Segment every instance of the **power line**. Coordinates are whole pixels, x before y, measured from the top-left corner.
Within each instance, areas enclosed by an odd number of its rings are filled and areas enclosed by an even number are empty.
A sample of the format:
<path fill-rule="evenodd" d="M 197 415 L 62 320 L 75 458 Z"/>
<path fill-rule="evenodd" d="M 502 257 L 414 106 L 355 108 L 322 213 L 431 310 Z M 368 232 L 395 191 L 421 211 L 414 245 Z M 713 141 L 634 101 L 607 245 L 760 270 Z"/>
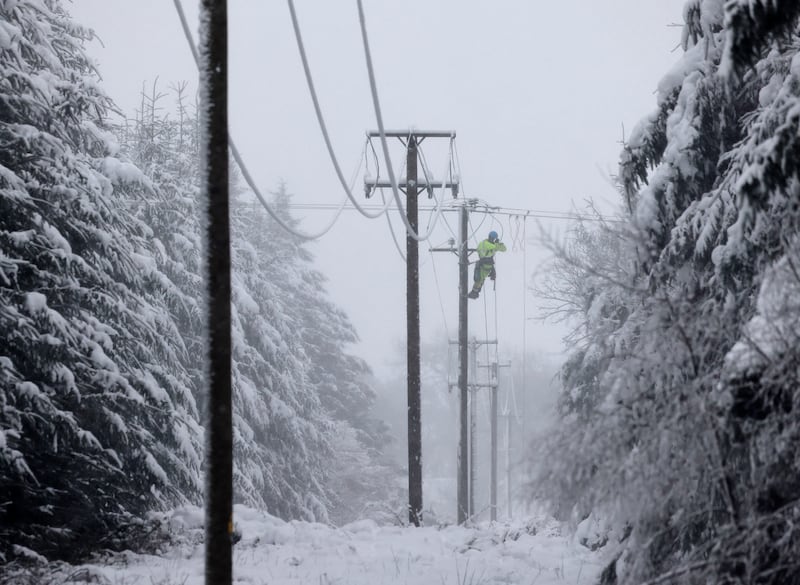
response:
<path fill-rule="evenodd" d="M 401 247 L 399 243 L 393 226 L 391 220 L 391 216 L 387 214 L 386 218 L 390 233 L 395 246 L 403 262 L 406 262 L 406 256 Z M 385 195 L 381 189 L 381 197 L 383 201 Z M 386 200 L 391 202 L 391 199 Z"/>
<path fill-rule="evenodd" d="M 435 262 L 432 252 L 432 247 L 429 242 L 429 252 L 431 255 L 431 264 L 433 272 L 435 284 L 437 291 L 437 295 L 441 312 L 446 336 L 449 341 L 450 337 L 446 314 L 443 301 L 442 294 Z M 448 345 L 448 368 L 449 366 L 449 343 Z"/>
<path fill-rule="evenodd" d="M 288 0 L 289 7 L 301 59 L 320 128 L 332 163 L 346 195 L 340 204 L 290 204 L 288 208 L 308 210 L 335 210 L 333 218 L 325 227 L 313 234 L 301 232 L 291 226 L 272 208 L 255 183 L 233 139 L 229 133 L 229 145 L 234 159 L 242 172 L 243 178 L 266 211 L 284 230 L 302 239 L 309 240 L 318 239 L 328 233 L 337 222 L 342 212 L 356 210 L 369 219 L 378 218 L 392 208 L 398 211 L 409 235 L 419 241 L 425 241 L 430 237 L 433 227 L 423 237 L 411 229 L 398 192 L 398 185 L 389 157 L 367 34 L 362 1 L 358 0 L 360 20 L 374 106 L 393 196 L 397 207 L 391 208 L 392 198 L 382 205 L 361 205 L 352 193 L 353 182 L 349 186 L 344 178 L 338 159 L 333 149 L 311 75 L 293 0 Z M 623 220 L 606 216 L 551 211 L 493 207 L 486 204 L 484 213 L 509 216 L 522 215 L 539 219 L 599 222 L 619 222 Z M 173 0 L 185 36 L 196 64 L 199 58 L 195 44 L 180 0 Z M 460 182 L 461 172 L 456 142 L 451 140 L 449 168 L 451 177 L 454 165 Z M 443 210 L 444 201 L 438 201 L 435 207 L 420 206 L 420 211 L 436 211 L 438 216 Z M 349 198 L 351 205 L 346 204 Z M 424 172 L 427 166 L 423 164 Z"/>
<path fill-rule="evenodd" d="M 403 262 L 406 263 L 406 256 L 401 247 L 399 241 L 398 243 L 397 235 L 392 224 L 391 215 L 387 213 L 386 218 L 387 224 L 395 247 Z M 384 205 L 389 205 L 392 201 L 391 197 L 386 201 L 383 189 L 380 189 L 381 200 L 384 201 Z M 405 172 L 407 160 L 405 156 L 400 168 L 400 173 L 401 175 Z"/>
<path fill-rule="evenodd" d="M 311 73 L 293 0 L 287 0 L 295 36 L 302 63 L 305 76 L 314 107 L 315 112 L 322 135 L 331 161 L 333 165 L 340 183 L 344 190 L 347 198 L 351 201 L 355 209 L 369 219 L 375 219 L 386 213 L 386 208 L 382 209 L 377 214 L 372 214 L 362 208 L 353 194 L 344 177 L 337 157 L 334 151 L 320 105 Z"/>
<path fill-rule="evenodd" d="M 470 235 L 469 238 L 474 238 L 485 222 L 488 216 L 488 214 L 484 214 L 484 216 L 477 228 L 474 229 Z M 472 222 L 470 218 L 470 228 L 472 228 Z"/>
<path fill-rule="evenodd" d="M 483 204 L 483 211 L 475 208 L 474 213 L 490 213 L 495 215 L 514 216 L 523 216 L 542 219 L 553 219 L 608 223 L 622 223 L 627 221 L 623 218 L 597 214 L 591 214 L 529 209 L 497 207 Z"/>
<path fill-rule="evenodd" d="M 376 80 L 368 37 L 364 9 L 362 0 L 357 0 L 359 18 L 366 63 L 377 126 L 385 161 L 387 166 L 387 171 L 393 196 L 409 237 L 417 241 L 425 241 L 430 237 L 430 233 L 420 236 L 410 223 L 404 211 L 399 193 L 398 183 L 391 165 L 385 127 L 383 121 L 378 93 Z"/>
<path fill-rule="evenodd" d="M 599 215 L 579 214 L 567 212 L 540 210 L 532 210 L 513 208 L 493 207 L 485 208 L 473 209 L 473 213 L 500 215 L 511 217 L 525 217 L 541 219 L 619 223 L 625 221 L 624 219 L 608 216 Z M 338 204 L 316 203 L 292 203 L 288 207 L 300 210 L 319 211 L 337 209 Z M 436 211 L 439 206 L 420 206 L 419 211 Z M 367 209 L 382 209 L 383 205 L 369 205 L 361 205 Z M 461 208 L 455 205 L 449 208 L 445 207 L 442 212 L 457 211 Z M 342 210 L 347 211 L 355 210 L 352 206 L 345 205 Z M 390 211 L 397 208 L 390 207 Z"/>
<path fill-rule="evenodd" d="M 252 178 L 229 132 L 228 133 L 228 146 L 246 182 L 261 204 L 273 219 L 286 231 L 304 240 L 316 240 L 330 231 L 340 216 L 346 202 L 345 198 L 333 219 L 325 228 L 314 234 L 308 234 L 296 230 L 285 221 L 269 204 Z M 174 4 L 180 20 L 184 34 L 197 67 L 199 68 L 200 64 L 198 52 L 195 44 L 180 0 L 174 0 Z"/>

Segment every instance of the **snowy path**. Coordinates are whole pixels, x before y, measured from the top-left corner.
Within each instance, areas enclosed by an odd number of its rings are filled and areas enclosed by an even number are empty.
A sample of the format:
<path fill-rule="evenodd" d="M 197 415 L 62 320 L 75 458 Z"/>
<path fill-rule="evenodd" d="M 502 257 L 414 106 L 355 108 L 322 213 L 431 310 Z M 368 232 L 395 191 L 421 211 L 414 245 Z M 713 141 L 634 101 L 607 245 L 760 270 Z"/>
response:
<path fill-rule="evenodd" d="M 401 584 L 465 585 L 512 584 L 537 585 L 594 583 L 601 568 L 601 557 L 561 536 L 557 523 L 540 520 L 526 524 L 483 526 L 474 528 L 442 527 L 413 528 L 378 526 L 370 521 L 357 522 L 338 529 L 319 524 L 300 522 L 288 523 L 255 511 L 236 507 L 236 522 L 244 537 L 234 550 L 235 583 L 260 585 L 308 584 L 317 585 L 362 585 Z M 171 523 L 187 536 L 184 543 L 157 556 L 128 554 L 116 557 L 109 564 L 85 566 L 100 581 L 115 585 L 199 585 L 203 583 L 203 548 L 200 542 L 200 510 L 192 509 L 175 515 Z"/>

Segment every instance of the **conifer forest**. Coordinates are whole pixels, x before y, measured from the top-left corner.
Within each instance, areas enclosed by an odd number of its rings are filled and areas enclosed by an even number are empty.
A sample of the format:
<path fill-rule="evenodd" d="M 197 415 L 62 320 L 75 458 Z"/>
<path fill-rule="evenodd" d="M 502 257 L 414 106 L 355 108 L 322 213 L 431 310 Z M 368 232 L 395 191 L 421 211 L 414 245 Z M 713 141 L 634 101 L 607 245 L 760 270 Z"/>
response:
<path fill-rule="evenodd" d="M 560 35 L 563 52 L 575 51 L 573 78 L 592 47 L 575 48 L 568 22 L 543 24 L 548 7 L 514 1 L 491 8 L 434 0 L 416 20 L 431 60 L 415 62 L 422 105 L 427 68 L 445 95 L 449 78 L 465 77 L 476 93 L 462 92 L 410 123 L 395 99 L 402 44 L 380 44 L 394 21 L 377 1 L 342 3 L 352 27 L 352 67 L 362 85 L 334 84 L 307 32 L 325 30 L 323 2 L 290 0 L 283 28 L 301 54 L 259 56 L 263 61 L 291 60 L 300 90 L 292 96 L 289 82 L 267 78 L 273 99 L 259 108 L 292 110 L 289 101 L 301 101 L 314 130 L 289 158 L 324 152 L 323 164 L 301 172 L 232 141 L 248 130 L 232 100 L 227 198 L 230 247 L 229 278 L 232 505 L 228 533 L 234 580 L 219 580 L 208 567 L 210 459 L 213 373 L 209 367 L 209 229 L 209 84 L 204 41 L 214 39 L 213 5 L 259 13 L 255 3 L 201 1 L 184 1 L 142 3 L 143 19 L 168 31 L 193 65 L 178 79 L 136 78 L 138 93 L 118 96 L 107 89 L 104 50 L 121 50 L 96 22 L 83 22 L 89 0 L 0 0 L 0 584 L 342 583 L 685 585 L 800 585 L 800 3 L 796 0 L 679 0 L 669 23 L 658 20 L 642 2 L 583 3 L 622 23 L 640 10 L 677 45 L 661 67 L 643 63 L 654 79 L 638 97 L 650 110 L 624 105 L 636 125 L 598 138 L 618 155 L 605 177 L 576 158 L 582 148 L 536 126 L 553 117 L 560 129 L 603 114 L 588 82 L 575 98 L 585 112 L 541 111 L 536 100 L 567 100 L 554 72 L 561 56 L 526 53 L 514 36 Z M 534 177 L 544 164 L 529 152 L 511 153 L 460 130 L 457 101 L 477 125 L 492 126 L 496 110 L 568 162 L 558 181 L 585 175 L 605 197 L 572 203 L 547 192 L 511 199 L 470 189 L 505 172 L 476 163 L 487 149 L 518 158 Z M 367 141 L 353 180 L 334 154 L 345 105 L 359 103 L 368 126 L 347 129 Z M 503 79 L 533 82 L 529 109 L 503 105 Z M 506 10 L 540 17 L 505 34 L 491 29 Z M 449 32 L 431 25 L 442 5 L 450 6 L 456 49 L 438 45 Z M 484 60 L 464 64 L 457 52 L 462 32 L 475 42 Z M 295 149 L 288 127 L 260 132 L 280 150 Z M 313 235 L 315 212 L 335 213 L 332 231 Z M 497 272 L 479 279 L 487 242 L 494 246 Z M 638 92 L 633 69 L 620 72 L 619 94 Z M 323 177 L 325 188 L 303 200 L 307 182 Z M 557 342 L 537 338 L 540 323 L 556 331 Z M 418 282 L 416 316 L 412 311 L 412 275 Z M 485 23 L 458 16 L 484 10 Z M 512 73 L 489 64 L 513 59 Z M 633 56 L 640 50 L 630 38 L 622 49 Z M 435 53 L 453 50 L 445 67 Z M 241 32 L 230 19 L 229 43 Z"/>

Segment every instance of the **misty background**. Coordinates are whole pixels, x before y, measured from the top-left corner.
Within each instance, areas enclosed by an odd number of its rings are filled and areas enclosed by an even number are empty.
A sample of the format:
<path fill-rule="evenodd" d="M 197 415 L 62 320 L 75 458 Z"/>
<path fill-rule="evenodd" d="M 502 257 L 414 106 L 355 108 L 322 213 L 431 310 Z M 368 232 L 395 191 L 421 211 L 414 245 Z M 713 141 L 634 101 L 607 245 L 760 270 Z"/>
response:
<path fill-rule="evenodd" d="M 386 128 L 456 131 L 463 194 L 500 207 L 581 213 L 590 199 L 605 213 L 615 213 L 621 201 L 607 178 L 615 174 L 623 135 L 655 107 L 656 84 L 678 58 L 683 0 L 635 0 L 548 2 L 505 1 L 498 3 L 413 0 L 401 3 L 368 3 L 365 7 Z M 284 181 L 296 204 L 339 203 L 343 197 L 316 121 L 285 3 L 238 0 L 230 4 L 230 131 L 261 190 L 270 191 Z M 335 227 L 311 249 L 329 280 L 330 295 L 351 317 L 362 340 L 356 349 L 380 375 L 387 371 L 405 334 L 405 267 L 391 239 L 385 219 L 369 220 L 346 210 Z M 128 117 L 140 104 L 140 92 L 186 80 L 192 88 L 197 73 L 173 6 L 167 0 L 79 0 L 68 7 L 76 18 L 94 29 L 101 39 L 89 48 L 99 64 L 105 88 Z M 364 149 L 365 132 L 376 128 L 355 5 L 316 1 L 298 3 L 297 9 L 312 72 L 335 150 L 348 179 L 355 169 Z M 559 236 L 570 223 L 564 220 L 528 219 L 527 275 L 520 248 L 499 256 L 497 293 L 501 356 L 521 349 L 524 321 L 522 295 L 549 255 L 538 240 L 542 231 Z M 445 322 L 452 337 L 457 324 L 457 262 L 455 256 L 428 253 L 420 246 L 421 333 L 423 340 L 444 343 Z M 557 362 L 562 355 L 563 327 L 531 319 L 527 323 L 527 349 Z M 422 145 L 434 175 L 442 174 L 448 141 L 430 140 Z M 310 233 L 327 224 L 334 211 L 294 211 Z M 500 217 L 501 226 L 487 220 L 477 234 L 481 240 L 493 227 L 508 239 L 513 227 Z M 527 304 L 527 318 L 540 315 L 540 301 L 530 294 Z M 441 245 L 452 235 L 441 223 L 430 242 Z M 187 1 L 184 8 L 196 32 L 197 6 Z M 483 308 L 472 305 L 471 323 L 481 323 Z M 391 216 L 404 248 L 402 225 L 396 213 Z M 395 139 L 397 168 L 404 154 Z M 484 218 L 475 214 L 471 223 L 476 229 Z M 420 225 L 426 225 L 428 213 L 420 213 Z M 441 287 L 437 292 L 434 263 Z M 431 203 L 421 195 L 420 206 Z"/>
<path fill-rule="evenodd" d="M 680 5 L 621 2 L 546 5 L 435 3 L 368 6 L 366 18 L 388 130 L 450 130 L 457 140 L 426 139 L 419 152 L 423 175 L 455 167 L 473 246 L 494 230 L 509 249 L 497 255 L 497 276 L 470 305 L 469 385 L 454 392 L 457 299 L 453 209 L 432 219 L 424 193 L 420 228 L 439 220 L 422 250 L 422 456 L 412 435 L 406 462 L 406 424 L 417 430 L 415 409 L 407 405 L 403 229 L 397 217 L 369 222 L 347 210 L 328 235 L 309 243 L 288 225 L 316 232 L 343 200 L 315 122 L 285 7 L 231 1 L 232 133 L 255 177 L 248 189 L 234 166 L 227 189 L 211 187 L 202 171 L 227 161 L 208 149 L 214 100 L 198 104 L 195 70 L 174 10 L 180 2 L 0 1 L 0 500 L 0 583 L 146 582 L 199 584 L 201 572 L 236 558 L 237 581 L 287 580 L 427 583 L 526 582 L 637 585 L 669 582 L 780 585 L 800 582 L 800 308 L 800 4 L 793 0 L 687 0 Z M 374 126 L 355 11 L 336 5 L 302 3 L 299 17 L 336 151 L 358 195 L 381 170 L 366 137 Z M 208 308 L 206 263 L 220 247 L 206 228 L 231 221 L 230 262 L 219 275 L 232 286 L 219 315 Z M 496 509 L 489 504 L 489 427 L 498 421 L 499 496 Z M 402 182 L 405 151 L 394 139 L 388 156 Z M 205 223 L 206 193 L 231 212 Z M 490 413 L 488 396 L 497 367 L 499 417 Z M 466 430 L 461 470 L 456 491 L 456 438 Z M 252 199 L 256 184 L 268 194 L 269 214 Z M 209 341 L 210 330 L 228 330 L 231 341 Z M 206 17 L 229 4 L 207 0 Z M 547 310 L 569 320 L 542 322 Z M 219 414 L 229 429 L 214 437 Z"/>
<path fill-rule="evenodd" d="M 520 209 L 520 217 L 472 213 L 470 224 L 473 246 L 494 229 L 510 248 L 497 259 L 498 281 L 470 306 L 470 338 L 497 339 L 497 358 L 512 365 L 513 373 L 501 370 L 501 406 L 512 420 L 511 453 L 501 455 L 501 501 L 506 501 L 505 466 L 514 468 L 514 496 L 523 506 L 523 446 L 551 420 L 559 386 L 557 373 L 564 356 L 565 324 L 542 320 L 544 302 L 531 290 L 546 272 L 551 254 L 544 241 L 561 242 L 572 221 L 539 212 L 586 213 L 590 204 L 603 214 L 616 214 L 621 201 L 612 184 L 622 141 L 638 119 L 654 108 L 656 83 L 678 58 L 682 1 L 615 0 L 600 7 L 594 2 L 428 2 L 417 0 L 402 3 L 376 3 L 366 7 L 384 121 L 388 129 L 455 130 L 462 195 L 497 207 Z M 302 230 L 312 233 L 328 224 L 334 209 L 308 210 L 301 205 L 338 204 L 344 196 L 320 135 L 286 4 L 238 0 L 229 6 L 230 131 L 260 189 L 265 192 L 287 186 Z M 394 461 L 403 467 L 406 461 L 405 380 L 405 266 L 383 217 L 372 221 L 346 209 L 330 232 L 309 247 L 327 280 L 330 297 L 349 315 L 361 339 L 351 351 L 365 358 L 378 378 L 377 415 L 391 426 Z M 457 378 L 456 350 L 447 341 L 457 339 L 457 255 L 427 251 L 457 236 L 457 214 L 446 212 L 428 241 L 420 244 L 420 316 L 423 345 L 423 450 L 425 507 L 444 518 L 452 516 L 458 427 L 457 394 L 447 383 Z M 142 94 L 169 93 L 170 84 L 186 81 L 191 95 L 197 72 L 172 3 L 164 0 L 126 1 L 82 0 L 71 5 L 70 11 L 100 37 L 89 49 L 99 65 L 104 86 L 128 118 L 142 106 Z M 355 7 L 320 1 L 299 4 L 297 9 L 308 58 L 331 138 L 345 176 L 350 178 L 364 156 L 366 131 L 376 128 Z M 479 394 L 479 482 L 485 487 L 488 461 L 488 398 Z M 448 156 L 448 140 L 428 139 L 421 148 L 434 178 L 440 178 Z M 400 173 L 406 153 L 397 139 L 390 141 L 396 172 Z M 404 228 L 397 213 L 389 214 L 404 253 Z M 197 8 L 191 1 L 183 6 L 197 36 Z M 362 166 L 353 191 L 361 197 L 364 173 Z M 432 212 L 420 211 L 420 226 L 427 226 Z M 419 205 L 432 207 L 433 201 L 420 194 Z M 484 363 L 492 358 L 486 347 L 480 355 Z M 162 107 L 171 108 L 170 95 L 161 100 Z"/>

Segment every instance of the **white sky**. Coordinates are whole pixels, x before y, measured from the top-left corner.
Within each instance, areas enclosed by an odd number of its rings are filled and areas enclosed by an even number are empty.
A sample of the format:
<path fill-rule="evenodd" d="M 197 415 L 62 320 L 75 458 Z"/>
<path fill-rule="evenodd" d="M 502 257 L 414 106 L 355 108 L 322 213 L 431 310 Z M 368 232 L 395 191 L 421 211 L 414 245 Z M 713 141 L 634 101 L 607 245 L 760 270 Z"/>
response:
<path fill-rule="evenodd" d="M 386 127 L 456 130 L 464 193 L 498 206 L 568 212 L 592 197 L 605 211 L 615 208 L 616 195 L 602 175 L 615 171 L 624 126 L 626 133 L 655 106 L 655 85 L 677 59 L 680 28 L 683 0 L 534 0 L 409 0 L 389 2 L 366 0 L 365 10 Z M 303 75 L 285 1 L 231 0 L 229 4 L 231 132 L 259 185 L 266 191 L 285 180 L 297 203 L 338 203 L 343 195 L 325 151 Z M 405 268 L 395 249 L 384 219 L 370 221 L 349 210 L 329 235 L 312 248 L 330 281 L 330 294 L 351 316 L 363 340 L 357 349 L 380 372 L 405 337 Z M 163 90 L 172 82 L 196 79 L 196 73 L 171 0 L 74 0 L 69 9 L 79 22 L 94 28 L 102 41 L 88 48 L 98 63 L 106 90 L 128 114 L 138 105 L 142 84 L 158 78 Z M 354 171 L 364 144 L 364 131 L 375 128 L 355 1 L 296 0 L 306 47 L 331 136 L 346 175 Z M 434 261 L 421 245 L 422 337 L 429 340 L 443 332 L 443 311 L 451 337 L 456 336 L 457 274 L 455 257 L 439 253 Z M 521 347 L 523 334 L 523 253 L 510 251 L 498 258 L 498 306 L 500 351 Z M 527 321 L 527 348 L 550 354 L 559 354 L 563 328 Z M 536 240 L 538 228 L 529 220 L 527 258 L 528 277 L 547 255 Z M 447 141 L 429 140 L 423 146 L 435 174 L 440 174 Z M 484 301 L 471 301 L 471 334 L 485 337 Z M 331 212 L 306 210 L 304 227 L 311 231 L 327 223 Z M 485 221 L 478 234 L 482 239 L 493 226 L 510 243 L 509 224 L 504 218 L 501 225 Z M 542 221 L 543 228 L 556 233 L 568 227 L 564 221 Z M 193 0 L 183 0 L 196 30 L 197 5 Z M 443 225 L 431 239 L 436 246 L 450 235 Z M 537 299 L 527 296 L 527 317 L 537 315 Z M 443 309 L 432 269 L 436 263 Z M 488 304 L 489 321 L 495 306 Z M 449 222 L 457 229 L 456 215 Z"/>

